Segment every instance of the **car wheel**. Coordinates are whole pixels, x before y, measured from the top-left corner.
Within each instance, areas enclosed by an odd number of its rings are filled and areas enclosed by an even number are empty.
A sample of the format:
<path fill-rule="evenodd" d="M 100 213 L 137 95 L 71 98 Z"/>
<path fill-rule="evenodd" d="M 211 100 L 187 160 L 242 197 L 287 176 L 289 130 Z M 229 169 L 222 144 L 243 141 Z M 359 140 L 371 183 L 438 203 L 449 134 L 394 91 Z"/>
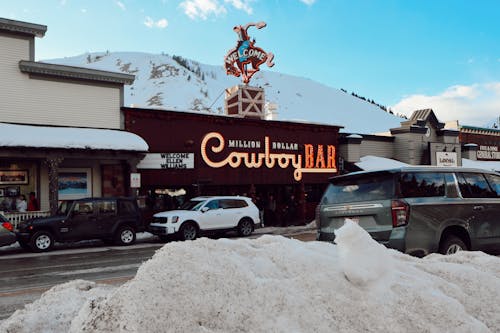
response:
<path fill-rule="evenodd" d="M 446 236 L 440 245 L 440 249 L 439 252 L 446 255 L 453 254 L 459 251 L 465 251 L 469 249 L 462 239 L 458 237 L 453 235 L 448 235 L 450 236 Z"/>
<path fill-rule="evenodd" d="M 121 245 L 130 245 L 134 243 L 136 239 L 136 235 L 135 231 L 132 227 L 128 226 L 123 226 L 118 229 L 118 230 L 116 234 L 115 241 L 116 244 Z"/>
<path fill-rule="evenodd" d="M 253 222 L 249 219 L 242 219 L 238 225 L 238 232 L 240 236 L 249 236 L 252 234 L 253 230 Z"/>
<path fill-rule="evenodd" d="M 193 223 L 187 222 L 189 223 L 184 223 L 181 227 L 179 231 L 179 235 L 182 241 L 183 240 L 195 240 L 197 237 L 198 231 L 196 225 Z"/>
<path fill-rule="evenodd" d="M 54 239 L 51 233 L 47 231 L 39 231 L 35 233 L 34 233 L 30 239 L 29 247 L 34 251 L 37 252 L 41 252 L 48 251 L 53 247 Z"/>

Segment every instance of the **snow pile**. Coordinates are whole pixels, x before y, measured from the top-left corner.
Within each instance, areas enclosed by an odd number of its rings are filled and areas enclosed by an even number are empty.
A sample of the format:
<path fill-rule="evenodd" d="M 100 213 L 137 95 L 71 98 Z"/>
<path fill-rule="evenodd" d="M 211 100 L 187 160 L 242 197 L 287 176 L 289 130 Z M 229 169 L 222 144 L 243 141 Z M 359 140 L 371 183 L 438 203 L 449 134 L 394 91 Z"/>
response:
<path fill-rule="evenodd" d="M 0 331 L 17 332 L 225 332 L 500 332 L 500 259 L 480 252 L 463 252 L 450 256 L 432 255 L 423 259 L 415 258 L 385 248 L 371 239 L 365 231 L 352 221 L 346 221 L 345 226 L 336 231 L 338 245 L 322 242 L 303 242 L 278 236 L 265 235 L 257 239 L 225 239 L 213 240 L 202 238 L 192 242 L 172 242 L 159 249 L 154 256 L 140 267 L 135 278 L 103 297 L 82 290 L 79 299 L 87 297 L 88 301 L 82 307 L 61 292 L 65 289 L 76 290 L 71 284 L 50 290 L 25 310 L 19 311 L 0 325 Z M 64 309 L 69 314 L 55 319 L 54 314 Z M 51 325 L 41 326 L 44 320 L 51 321 Z"/>
<path fill-rule="evenodd" d="M 41 298 L 30 304 L 27 304 L 24 309 L 18 310 L 9 318 L 0 323 L 0 332 L 65 332 L 69 331 L 72 320 L 77 315 L 80 308 L 88 301 L 98 299 L 105 296 L 116 287 L 104 285 L 98 285 L 93 282 L 81 280 L 73 280 L 73 281 L 55 286 L 43 294 Z"/>

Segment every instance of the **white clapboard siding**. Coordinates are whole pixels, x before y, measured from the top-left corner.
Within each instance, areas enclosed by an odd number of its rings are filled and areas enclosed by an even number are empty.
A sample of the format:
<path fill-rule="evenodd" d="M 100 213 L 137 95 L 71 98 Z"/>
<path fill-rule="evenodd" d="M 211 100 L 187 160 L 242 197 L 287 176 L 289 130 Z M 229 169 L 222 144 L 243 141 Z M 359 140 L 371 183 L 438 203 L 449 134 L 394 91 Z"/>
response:
<path fill-rule="evenodd" d="M 28 74 L 20 72 L 19 65 L 19 60 L 29 60 L 29 41 L 25 39 L 0 36 L 0 121 L 21 123 L 106 128 L 120 128 L 120 87 L 114 87 L 90 85 L 83 83 L 71 83 L 67 80 L 47 80 L 31 79 Z"/>

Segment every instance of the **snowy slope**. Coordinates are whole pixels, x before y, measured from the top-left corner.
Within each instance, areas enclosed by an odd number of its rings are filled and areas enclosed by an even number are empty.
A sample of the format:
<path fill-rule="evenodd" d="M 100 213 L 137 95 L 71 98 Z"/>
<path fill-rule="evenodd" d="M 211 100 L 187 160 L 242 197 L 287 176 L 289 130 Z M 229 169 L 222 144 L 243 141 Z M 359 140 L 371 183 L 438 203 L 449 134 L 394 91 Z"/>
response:
<path fill-rule="evenodd" d="M 224 89 L 240 84 L 240 79 L 226 74 L 222 66 L 204 65 L 188 59 L 180 59 L 165 55 L 125 52 L 115 52 L 113 53 L 94 53 L 60 59 L 42 60 L 44 62 L 127 73 L 135 75 L 136 79 L 133 85 L 125 87 L 125 105 L 148 108 L 160 108 L 183 111 L 202 110 L 218 113 L 223 113 Z M 261 71 L 252 78 L 251 85 L 265 88 L 265 100 L 278 105 L 278 120 L 304 121 L 345 126 L 343 132 L 370 133 L 386 132 L 390 128 L 399 127 L 402 119 L 386 112 L 374 105 L 354 97 L 337 89 L 326 86 L 308 79 L 269 71 Z"/>

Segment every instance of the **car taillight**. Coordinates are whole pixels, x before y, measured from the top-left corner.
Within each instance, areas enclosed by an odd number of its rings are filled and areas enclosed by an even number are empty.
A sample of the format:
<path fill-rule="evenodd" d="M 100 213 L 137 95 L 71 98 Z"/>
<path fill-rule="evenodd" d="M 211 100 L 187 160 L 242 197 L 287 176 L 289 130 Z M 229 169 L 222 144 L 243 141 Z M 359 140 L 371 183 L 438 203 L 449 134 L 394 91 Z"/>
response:
<path fill-rule="evenodd" d="M 14 231 L 12 230 L 14 229 L 12 224 L 11 223 L 6 221 L 7 222 L 3 222 L 2 225 L 4 228 L 10 231 Z"/>
<path fill-rule="evenodd" d="M 409 214 L 409 206 L 405 201 L 399 200 L 394 200 L 391 202 L 392 214 L 392 221 L 393 227 L 397 227 L 402 226 L 408 224 Z"/>

